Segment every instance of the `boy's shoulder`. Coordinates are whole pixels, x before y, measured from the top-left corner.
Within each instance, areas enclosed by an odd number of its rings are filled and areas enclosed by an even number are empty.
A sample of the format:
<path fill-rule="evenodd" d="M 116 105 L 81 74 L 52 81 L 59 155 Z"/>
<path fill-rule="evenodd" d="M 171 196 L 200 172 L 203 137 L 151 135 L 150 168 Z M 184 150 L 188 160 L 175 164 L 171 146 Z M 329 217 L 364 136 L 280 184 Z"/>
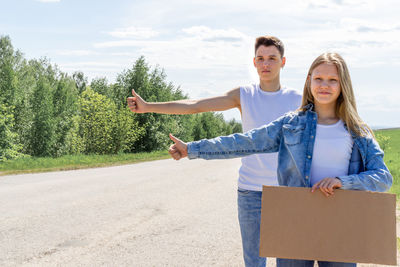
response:
<path fill-rule="evenodd" d="M 282 94 L 285 95 L 294 97 L 298 98 L 302 98 L 302 93 L 298 90 L 292 88 L 286 87 L 284 87 L 280 90 L 282 90 Z"/>
<path fill-rule="evenodd" d="M 258 85 L 257 83 L 250 83 L 252 84 L 248 84 L 239 86 L 239 88 L 242 92 L 242 90 L 246 92 L 253 91 L 255 91 L 257 89 Z"/>
<path fill-rule="evenodd" d="M 302 92 L 299 92 L 301 91 L 289 87 L 283 86 L 280 90 L 281 95 L 287 96 L 290 97 L 302 98 Z M 251 84 L 250 84 L 239 86 L 239 89 L 247 93 L 251 92 L 253 93 L 256 91 L 260 90 L 259 88 L 259 84 L 255 83 Z"/>

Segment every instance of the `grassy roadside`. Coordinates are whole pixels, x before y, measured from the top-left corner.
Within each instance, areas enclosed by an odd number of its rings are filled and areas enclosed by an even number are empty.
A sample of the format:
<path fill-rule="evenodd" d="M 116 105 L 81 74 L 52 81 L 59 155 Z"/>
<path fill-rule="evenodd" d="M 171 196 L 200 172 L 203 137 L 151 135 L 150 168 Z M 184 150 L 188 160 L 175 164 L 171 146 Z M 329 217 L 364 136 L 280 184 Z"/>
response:
<path fill-rule="evenodd" d="M 41 158 L 29 157 L 0 163 L 0 175 L 41 172 L 65 170 L 88 168 L 130 164 L 140 162 L 169 158 L 168 152 L 166 150 L 161 151 L 142 153 L 128 154 L 106 155 L 69 155 L 57 158 Z M 391 129 L 389 130 L 379 130 L 374 133 L 386 136 L 390 138 L 386 147 L 384 160 L 392 174 L 394 179 L 392 189 L 391 187 L 390 192 L 396 194 L 400 202 L 400 129 Z"/>
<path fill-rule="evenodd" d="M 389 192 L 397 195 L 397 200 L 400 201 L 400 129 L 390 129 L 388 130 L 381 130 L 374 132 L 377 134 L 381 134 L 390 138 L 387 146 L 385 152 L 384 160 L 391 173 L 393 176 L 393 184 Z"/>
<path fill-rule="evenodd" d="M 108 155 L 69 155 L 56 158 L 49 158 L 29 157 L 0 163 L 0 176 L 4 175 L 26 173 L 45 172 L 89 168 L 110 166 L 121 165 L 169 158 L 169 153 L 166 150 L 162 151 L 143 153 Z"/>

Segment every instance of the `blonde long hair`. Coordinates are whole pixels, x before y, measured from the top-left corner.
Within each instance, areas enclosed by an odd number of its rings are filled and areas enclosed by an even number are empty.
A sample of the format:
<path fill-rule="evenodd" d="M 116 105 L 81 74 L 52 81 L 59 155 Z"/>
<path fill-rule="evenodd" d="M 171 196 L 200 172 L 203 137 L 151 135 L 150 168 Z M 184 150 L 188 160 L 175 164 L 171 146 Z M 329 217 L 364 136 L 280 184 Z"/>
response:
<path fill-rule="evenodd" d="M 373 132 L 367 124 L 363 122 L 363 121 L 358 114 L 353 89 L 349 72 L 346 64 L 343 58 L 338 53 L 323 53 L 314 60 L 308 72 L 306 81 L 304 86 L 302 102 L 301 106 L 299 110 L 305 111 L 307 105 L 314 104 L 314 98 L 311 92 L 311 75 L 314 69 L 318 66 L 325 63 L 332 64 L 336 66 L 338 73 L 341 92 L 336 102 L 336 106 L 335 110 L 336 114 L 347 126 L 348 130 L 359 136 L 374 136 Z"/>

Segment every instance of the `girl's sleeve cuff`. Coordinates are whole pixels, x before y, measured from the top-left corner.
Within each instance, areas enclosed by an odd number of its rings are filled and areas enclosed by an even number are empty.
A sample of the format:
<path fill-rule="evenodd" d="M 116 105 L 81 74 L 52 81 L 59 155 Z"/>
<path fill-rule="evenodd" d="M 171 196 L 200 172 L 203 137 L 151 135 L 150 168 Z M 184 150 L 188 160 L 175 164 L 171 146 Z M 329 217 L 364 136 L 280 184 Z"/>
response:
<path fill-rule="evenodd" d="M 350 176 L 337 176 L 339 177 L 335 177 L 337 178 L 341 181 L 342 185 L 341 189 L 352 189 L 352 180 Z"/>
<path fill-rule="evenodd" d="M 189 159 L 195 159 L 199 157 L 199 153 L 200 147 L 199 141 L 194 141 L 196 142 L 191 142 L 187 144 L 188 156 Z"/>

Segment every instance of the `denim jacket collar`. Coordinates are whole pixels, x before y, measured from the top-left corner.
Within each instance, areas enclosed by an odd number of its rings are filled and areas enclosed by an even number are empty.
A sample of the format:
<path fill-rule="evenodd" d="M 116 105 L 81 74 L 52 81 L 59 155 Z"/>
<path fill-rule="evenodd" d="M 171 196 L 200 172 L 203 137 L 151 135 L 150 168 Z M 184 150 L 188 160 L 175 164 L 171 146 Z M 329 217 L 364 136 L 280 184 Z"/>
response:
<path fill-rule="evenodd" d="M 303 107 L 305 109 L 303 110 L 309 111 L 313 111 L 314 113 L 314 104 L 310 103 Z"/>

